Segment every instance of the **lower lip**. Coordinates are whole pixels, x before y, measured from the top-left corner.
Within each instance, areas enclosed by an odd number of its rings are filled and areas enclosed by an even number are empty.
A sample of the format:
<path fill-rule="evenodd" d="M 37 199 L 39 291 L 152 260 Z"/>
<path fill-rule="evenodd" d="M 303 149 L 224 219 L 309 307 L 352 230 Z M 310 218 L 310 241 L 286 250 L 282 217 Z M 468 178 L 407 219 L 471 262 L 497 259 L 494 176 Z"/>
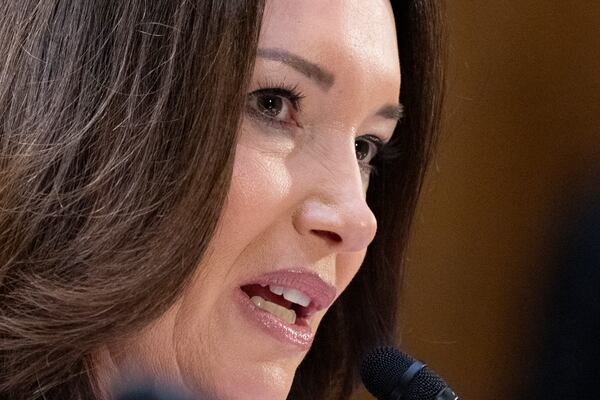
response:
<path fill-rule="evenodd" d="M 250 299 L 245 292 L 238 288 L 236 292 L 237 302 L 239 304 L 242 314 L 246 316 L 250 321 L 266 333 L 270 335 L 284 344 L 291 345 L 302 351 L 308 351 L 310 348 L 314 339 L 314 335 L 310 327 L 306 325 L 289 324 L 284 322 L 272 314 L 256 306 Z"/>

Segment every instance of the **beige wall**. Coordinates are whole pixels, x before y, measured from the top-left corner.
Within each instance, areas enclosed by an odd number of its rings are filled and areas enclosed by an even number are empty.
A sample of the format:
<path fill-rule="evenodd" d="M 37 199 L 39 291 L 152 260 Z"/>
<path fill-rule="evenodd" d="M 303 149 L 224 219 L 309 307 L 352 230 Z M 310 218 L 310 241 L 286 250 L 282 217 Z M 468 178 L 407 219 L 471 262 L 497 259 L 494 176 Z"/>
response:
<path fill-rule="evenodd" d="M 405 349 L 432 365 L 467 400 L 515 399 L 530 376 L 528 368 L 540 331 L 539 319 L 552 270 L 548 247 L 556 240 L 555 221 L 568 206 L 573 194 L 596 173 L 600 187 L 600 0 L 497 0 L 485 1 L 449 0 L 449 21 L 452 39 L 446 128 L 437 159 L 426 184 L 410 254 L 404 329 Z"/>

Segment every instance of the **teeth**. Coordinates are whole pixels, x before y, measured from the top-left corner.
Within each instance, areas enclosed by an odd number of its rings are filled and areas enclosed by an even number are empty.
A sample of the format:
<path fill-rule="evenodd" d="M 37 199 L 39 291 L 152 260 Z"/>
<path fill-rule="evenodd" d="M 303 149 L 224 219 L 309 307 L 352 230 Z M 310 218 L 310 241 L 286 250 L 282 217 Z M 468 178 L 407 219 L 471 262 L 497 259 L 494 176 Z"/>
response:
<path fill-rule="evenodd" d="M 269 287 L 270 291 L 278 295 L 283 295 L 284 298 L 289 301 L 300 305 L 306 308 L 310 303 L 310 298 L 303 293 L 295 289 L 286 288 L 279 286 L 270 285 Z"/>
<path fill-rule="evenodd" d="M 266 300 L 259 296 L 254 296 L 250 299 L 256 306 L 278 317 L 284 321 L 290 324 L 294 324 L 296 320 L 296 314 L 294 310 L 290 310 L 277 304 L 271 302 Z"/>
<path fill-rule="evenodd" d="M 269 285 L 269 287 L 270 291 L 274 293 L 274 294 L 281 295 L 284 293 L 284 287 L 279 286 Z"/>
<path fill-rule="evenodd" d="M 304 307 L 308 306 L 310 303 L 310 298 L 301 292 L 297 290 L 293 289 L 285 289 L 284 294 L 283 292 L 283 297 L 287 300 L 300 305 Z"/>

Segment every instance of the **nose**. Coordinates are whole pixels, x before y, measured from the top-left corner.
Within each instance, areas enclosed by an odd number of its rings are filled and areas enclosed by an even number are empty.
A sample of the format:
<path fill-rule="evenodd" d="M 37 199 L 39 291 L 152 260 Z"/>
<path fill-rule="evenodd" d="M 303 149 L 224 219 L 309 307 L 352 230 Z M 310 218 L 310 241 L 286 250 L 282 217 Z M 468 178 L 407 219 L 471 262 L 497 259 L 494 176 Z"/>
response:
<path fill-rule="evenodd" d="M 320 179 L 314 179 L 311 186 L 315 189 L 304 199 L 295 213 L 293 219 L 295 229 L 302 235 L 326 243 L 334 252 L 355 252 L 363 250 L 370 244 L 374 237 L 377 229 L 377 221 L 365 198 L 363 183 L 357 167 L 351 171 L 347 167 L 345 173 L 334 174 L 328 173 L 326 178 Z"/>

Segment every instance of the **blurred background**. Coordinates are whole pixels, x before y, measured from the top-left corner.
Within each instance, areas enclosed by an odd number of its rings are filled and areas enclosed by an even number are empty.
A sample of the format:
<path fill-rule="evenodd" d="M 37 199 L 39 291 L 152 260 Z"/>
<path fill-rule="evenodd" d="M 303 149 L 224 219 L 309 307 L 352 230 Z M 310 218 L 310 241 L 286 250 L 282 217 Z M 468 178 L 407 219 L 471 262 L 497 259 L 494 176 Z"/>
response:
<path fill-rule="evenodd" d="M 426 181 L 410 250 L 405 294 L 403 349 L 424 361 L 441 374 L 465 400 L 590 398 L 581 393 L 553 388 L 555 397 L 541 395 L 540 386 L 557 382 L 553 374 L 562 375 L 572 383 L 580 373 L 581 355 L 598 353 L 600 333 L 599 228 L 600 202 L 595 200 L 600 192 L 600 1 L 497 0 L 481 1 L 448 1 L 451 42 L 445 128 L 436 158 Z M 356 399 L 371 399 L 369 395 L 359 394 Z M 592 367 L 597 378 L 600 368 Z"/>

